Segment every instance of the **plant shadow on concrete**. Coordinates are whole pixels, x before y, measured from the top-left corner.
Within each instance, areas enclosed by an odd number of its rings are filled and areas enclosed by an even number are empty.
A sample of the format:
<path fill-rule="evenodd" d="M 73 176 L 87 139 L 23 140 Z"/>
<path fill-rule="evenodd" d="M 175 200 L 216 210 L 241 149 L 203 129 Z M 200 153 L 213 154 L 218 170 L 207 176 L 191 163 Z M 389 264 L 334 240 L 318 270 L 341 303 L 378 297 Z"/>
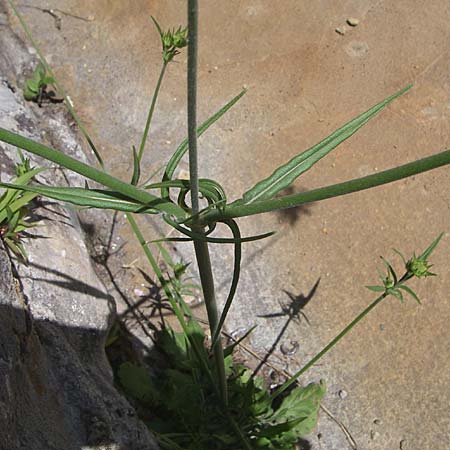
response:
<path fill-rule="evenodd" d="M 248 450 L 259 448 L 270 450 L 290 450 L 315 427 L 321 400 L 325 393 L 324 381 L 301 386 L 296 381 L 386 297 L 394 296 L 403 302 L 405 292 L 418 301 L 417 296 L 405 283 L 412 278 L 432 276 L 428 258 L 440 240 L 442 234 L 422 253 L 407 260 L 402 256 L 404 271 L 399 277 L 391 264 L 383 260 L 388 274 L 380 275 L 382 284 L 367 287 L 380 295 L 315 356 L 282 384 L 271 389 L 247 367 L 233 359 L 233 351 L 238 343 L 222 346 L 222 329 L 236 292 L 241 270 L 242 244 L 272 236 L 272 232 L 256 236 L 242 237 L 236 218 L 269 212 L 302 207 L 306 204 L 382 185 L 450 163 L 450 150 L 420 160 L 364 177 L 304 192 L 277 197 L 297 179 L 401 95 L 405 94 L 413 86 L 407 86 L 364 112 L 309 149 L 297 155 L 248 190 L 236 201 L 229 203 L 224 189 L 214 180 L 198 177 L 197 138 L 204 133 L 246 94 L 244 90 L 203 123 L 197 125 L 197 71 L 198 7 L 196 0 L 188 0 L 189 36 L 186 27 L 164 31 L 153 18 L 162 45 L 162 68 L 150 105 L 143 135 L 139 147 L 132 146 L 133 172 L 129 183 L 114 177 L 104 170 L 103 161 L 23 20 L 11 0 L 11 5 L 36 49 L 45 70 L 47 80 L 51 79 L 98 160 L 100 169 L 83 163 L 51 148 L 1 128 L 0 139 L 86 177 L 85 187 L 59 187 L 1 183 L 1 187 L 41 195 L 83 207 L 107 209 L 124 212 L 179 323 L 180 332 L 167 327 L 160 331 L 158 339 L 168 365 L 152 376 L 142 365 L 123 361 L 117 371 L 117 377 L 126 392 L 142 406 L 143 418 L 157 437 L 162 447 L 172 450 Z M 162 180 L 156 183 L 140 182 L 144 169 L 141 164 L 157 99 L 168 64 L 188 43 L 188 138 L 182 142 L 168 162 Z M 186 267 L 181 263 L 168 263 L 170 270 L 163 273 L 154 254 L 155 243 L 162 253 L 161 242 L 193 242 L 209 324 L 209 339 L 185 301 L 183 277 Z M 213 274 L 209 253 L 209 244 L 233 245 L 234 260 L 230 290 L 220 314 L 216 300 Z M 157 214 L 180 235 L 150 242 L 145 239 L 133 214 Z M 190 180 L 174 179 L 177 167 L 185 153 L 189 153 Z M 294 297 L 288 312 L 286 328 L 306 302 L 305 298 Z M 228 227 L 232 237 L 214 234 L 219 223 Z M 102 188 L 91 189 L 88 180 L 98 183 Z M 154 413 L 148 419 L 144 412 L 150 410 Z M 116 339 L 113 334 L 110 339 L 111 346 Z"/>

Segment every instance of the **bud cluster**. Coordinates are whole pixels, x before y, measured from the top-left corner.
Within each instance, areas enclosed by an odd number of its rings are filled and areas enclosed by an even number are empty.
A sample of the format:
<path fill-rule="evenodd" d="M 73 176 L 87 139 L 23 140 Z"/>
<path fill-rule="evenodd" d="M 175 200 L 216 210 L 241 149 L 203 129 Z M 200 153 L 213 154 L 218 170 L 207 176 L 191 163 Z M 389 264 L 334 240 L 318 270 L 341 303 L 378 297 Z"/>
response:
<path fill-rule="evenodd" d="M 187 46 L 188 40 L 188 29 L 180 26 L 178 29 L 174 29 L 163 32 L 157 21 L 152 16 L 152 19 L 160 35 L 163 50 L 162 53 L 164 62 L 167 63 L 171 61 L 178 53 L 179 55 L 179 50 Z"/>
<path fill-rule="evenodd" d="M 419 258 L 414 255 L 406 264 L 406 269 L 408 273 L 418 278 L 430 276 L 435 276 L 435 274 L 429 271 L 432 266 L 428 261 L 419 257 Z"/>

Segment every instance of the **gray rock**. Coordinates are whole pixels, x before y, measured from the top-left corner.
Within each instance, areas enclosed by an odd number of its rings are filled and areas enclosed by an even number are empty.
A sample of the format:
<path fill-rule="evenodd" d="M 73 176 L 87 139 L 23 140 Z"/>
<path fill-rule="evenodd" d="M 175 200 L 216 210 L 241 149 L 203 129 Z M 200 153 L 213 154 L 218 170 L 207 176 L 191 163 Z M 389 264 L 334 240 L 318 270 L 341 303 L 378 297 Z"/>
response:
<path fill-rule="evenodd" d="M 88 445 L 107 450 L 144 449 L 153 450 L 158 448 L 146 428 L 137 418 L 135 412 L 113 387 L 110 371 L 104 357 L 102 344 L 106 329 L 99 329 L 59 322 L 53 318 L 42 317 L 37 319 L 32 312 L 43 298 L 23 295 L 19 282 L 13 275 L 9 258 L 0 242 L 0 431 L 0 449 L 5 450 L 73 450 L 78 450 Z M 61 304 L 65 304 L 68 316 L 76 314 L 76 307 L 72 309 L 73 291 L 65 289 L 66 294 L 60 298 Z M 99 314 L 98 305 L 90 310 L 84 304 L 83 314 Z M 56 293 L 50 283 L 47 289 L 50 297 Z M 99 299 L 92 295 L 91 304 L 100 303 Z"/>
<path fill-rule="evenodd" d="M 13 266 L 0 239 L 0 450 L 78 450 L 92 446 L 99 450 L 158 450 L 156 442 L 130 405 L 114 387 L 112 373 L 104 351 L 104 343 L 115 312 L 115 304 L 93 270 L 76 213 L 53 201 L 41 201 L 32 212 L 42 220 L 25 244 L 30 262 L 28 266 L 21 265 Z M 18 76 L 13 65 L 16 60 L 20 69 L 31 64 L 23 44 L 0 22 L 0 126 L 38 140 L 61 144 L 65 152 L 82 160 L 87 161 L 62 113 L 47 110 L 46 121 L 52 124 L 52 131 L 41 134 L 41 122 L 37 121 L 38 108 L 24 103 L 20 92 L 12 92 Z M 18 159 L 17 151 L 11 146 L 0 144 L 0 167 L 3 181 L 10 179 L 13 172 L 13 165 Z M 83 185 L 82 177 L 72 174 L 66 174 L 59 170 L 48 170 L 40 176 L 40 181 L 51 184 Z M 32 157 L 33 165 L 43 164 L 42 160 Z M 0 0 L 0 15 L 4 5 Z"/>

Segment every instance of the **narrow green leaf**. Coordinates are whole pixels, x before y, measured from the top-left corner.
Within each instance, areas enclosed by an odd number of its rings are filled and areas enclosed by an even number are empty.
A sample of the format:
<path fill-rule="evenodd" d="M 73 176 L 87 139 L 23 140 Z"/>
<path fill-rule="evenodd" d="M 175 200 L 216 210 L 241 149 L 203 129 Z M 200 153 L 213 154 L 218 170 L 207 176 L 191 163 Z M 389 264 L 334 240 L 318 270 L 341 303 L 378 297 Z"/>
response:
<path fill-rule="evenodd" d="M 405 258 L 402 253 L 398 250 L 394 248 L 393 247 L 393 251 L 398 254 L 401 258 L 405 266 L 406 266 L 407 262 Z"/>
<path fill-rule="evenodd" d="M 167 215 L 163 215 L 164 220 L 170 225 L 178 231 L 183 234 L 190 237 L 194 241 L 196 240 L 206 242 L 221 244 L 234 244 L 238 243 L 249 242 L 266 238 L 272 236 L 276 232 L 270 232 L 259 235 L 251 236 L 238 239 L 232 238 L 215 238 L 196 233 L 186 228 L 181 226 L 169 217 Z M 168 238 L 165 240 L 171 241 L 177 238 Z"/>
<path fill-rule="evenodd" d="M 427 260 L 438 244 L 444 234 L 443 231 L 432 243 L 419 257 L 420 260 Z"/>
<path fill-rule="evenodd" d="M 397 289 L 391 289 L 393 290 L 389 290 L 389 293 L 399 299 L 401 303 L 405 303 L 404 302 L 403 294 Z"/>
<path fill-rule="evenodd" d="M 425 158 L 364 177 L 343 182 L 296 194 L 266 200 L 253 203 L 249 205 L 237 205 L 231 204 L 220 210 L 216 209 L 207 212 L 200 217 L 202 223 L 206 223 L 215 222 L 229 218 L 243 217 L 272 211 L 297 207 L 301 205 L 349 194 L 389 183 L 414 175 L 421 173 L 450 164 L 450 149 Z"/>
<path fill-rule="evenodd" d="M 374 106 L 364 113 L 352 120 L 320 142 L 309 149 L 291 159 L 289 162 L 275 170 L 271 176 L 259 182 L 252 188 L 243 194 L 243 198 L 233 203 L 232 205 L 248 205 L 255 202 L 272 198 L 279 192 L 287 187 L 299 176 L 308 170 L 316 163 L 340 144 L 351 136 L 391 102 L 411 88 L 412 84 Z"/>
<path fill-rule="evenodd" d="M 8 247 L 13 253 L 17 258 L 26 264 L 28 259 L 27 254 L 22 244 L 19 240 L 15 239 L 16 240 L 6 237 L 4 239 Z"/>
<path fill-rule="evenodd" d="M 397 276 L 393 268 L 389 262 L 383 257 L 381 255 L 381 258 L 383 262 L 388 270 L 388 275 L 389 273 L 392 275 L 393 279 L 393 284 L 396 285 L 398 280 L 397 281 Z"/>
<path fill-rule="evenodd" d="M 140 177 L 140 161 L 135 147 L 133 144 L 132 148 L 133 152 L 133 173 L 131 181 L 131 184 L 135 186 L 137 185 Z"/>
<path fill-rule="evenodd" d="M 0 127 L 0 140 L 47 159 L 84 176 L 103 185 L 124 196 L 137 201 L 149 209 L 154 209 L 171 214 L 182 219 L 186 216 L 184 210 L 167 199 L 162 199 L 132 185 L 122 181 L 106 173 L 79 161 L 49 147 L 4 129 Z"/>
<path fill-rule="evenodd" d="M 224 357 L 230 356 L 233 352 L 235 347 L 237 346 L 249 336 L 257 326 L 258 325 L 255 325 L 245 332 L 245 334 L 231 344 L 224 348 Z"/>
<path fill-rule="evenodd" d="M 366 286 L 366 288 L 372 291 L 377 292 L 383 292 L 385 291 L 385 287 L 383 286 L 375 285 L 373 286 Z"/>
<path fill-rule="evenodd" d="M 23 185 L 27 184 L 33 177 L 47 169 L 45 168 L 35 168 L 30 170 L 14 180 L 14 184 Z M 0 211 L 13 200 L 15 196 L 17 196 L 18 192 L 17 190 L 10 189 L 1 197 L 0 204 Z"/>
<path fill-rule="evenodd" d="M 407 286 L 403 284 L 398 286 L 398 289 L 402 289 L 403 290 L 409 294 L 415 299 L 418 304 L 421 304 L 421 302 L 417 295 L 416 294 L 412 289 Z"/>
<path fill-rule="evenodd" d="M 23 91 L 24 99 L 28 101 L 32 101 L 37 97 L 38 93 L 34 92 L 27 87 L 29 86 L 25 86 L 24 93 Z"/>
<path fill-rule="evenodd" d="M 186 137 L 179 146 L 176 150 L 167 164 L 165 172 L 163 176 L 163 181 L 171 180 L 178 165 L 182 158 L 188 150 L 188 140 Z M 202 123 L 197 129 L 197 136 L 199 137 L 212 125 L 219 119 L 236 103 L 240 100 L 240 98 L 248 91 L 244 88 L 242 91 L 212 116 Z M 161 197 L 167 197 L 169 193 L 167 188 L 162 188 Z"/>
<path fill-rule="evenodd" d="M 38 194 L 34 193 L 28 193 L 21 196 L 17 199 L 9 203 L 7 207 L 0 209 L 0 224 L 4 222 L 8 215 L 8 210 L 14 213 L 30 203 Z"/>
<path fill-rule="evenodd" d="M 403 296 L 400 291 L 399 292 L 397 288 L 388 288 L 386 291 L 387 294 L 395 297 L 401 301 L 403 304 Z"/>
<path fill-rule="evenodd" d="M 164 45 L 162 38 L 163 38 L 163 33 L 161 28 L 159 24 L 153 16 L 151 16 L 151 18 L 155 26 L 156 27 L 161 39 L 162 45 Z"/>
<path fill-rule="evenodd" d="M 240 240 L 241 240 L 241 234 L 237 223 L 233 220 L 223 222 L 230 228 L 230 229 L 236 242 L 234 248 L 234 263 L 233 276 L 231 284 L 229 293 L 219 320 L 215 333 L 212 338 L 211 345 L 213 349 L 220 334 L 235 295 L 240 276 L 240 272 L 242 248 Z"/>
<path fill-rule="evenodd" d="M 30 186 L 31 185 L 24 186 L 6 183 L 0 183 L 0 186 L 20 190 L 31 192 L 57 200 L 66 202 L 80 206 L 104 209 L 112 209 L 118 211 L 157 214 L 158 210 L 134 201 L 116 192 L 104 190 L 88 189 L 77 187 L 70 187 L 66 188 L 62 187 Z"/>

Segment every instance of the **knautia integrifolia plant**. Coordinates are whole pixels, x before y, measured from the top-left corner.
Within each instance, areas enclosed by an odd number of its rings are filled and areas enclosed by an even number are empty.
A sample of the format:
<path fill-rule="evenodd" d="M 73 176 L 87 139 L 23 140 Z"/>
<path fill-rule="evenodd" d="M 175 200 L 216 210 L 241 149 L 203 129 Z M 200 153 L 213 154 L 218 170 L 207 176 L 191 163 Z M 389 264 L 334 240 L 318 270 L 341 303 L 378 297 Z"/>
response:
<path fill-rule="evenodd" d="M 269 237 L 272 233 L 256 236 L 242 237 L 236 219 L 343 195 L 388 183 L 445 165 L 450 164 L 450 150 L 397 167 L 364 177 L 296 194 L 279 196 L 282 191 L 397 98 L 410 90 L 408 86 L 370 108 L 309 149 L 297 155 L 247 191 L 236 201 L 229 203 L 224 189 L 214 180 L 199 177 L 197 159 L 197 137 L 203 134 L 246 94 L 241 92 L 203 123 L 197 125 L 197 72 L 198 6 L 196 0 L 188 0 L 188 27 L 163 31 L 157 22 L 153 19 L 160 36 L 162 48 L 162 68 L 150 105 L 144 132 L 138 150 L 133 148 L 134 171 L 130 183 L 114 177 L 103 169 L 103 161 L 68 101 L 68 106 L 100 163 L 101 169 L 80 162 L 56 150 L 7 130 L 0 128 L 0 140 L 56 163 L 102 185 L 103 189 L 56 187 L 0 183 L 2 187 L 30 192 L 84 207 L 111 209 L 124 212 L 168 298 L 182 328 L 182 334 L 168 329 L 162 331 L 161 346 L 172 365 L 159 378 L 153 379 L 143 367 L 128 363 L 123 364 L 118 374 L 124 389 L 142 405 L 149 407 L 153 414 L 148 423 L 163 448 L 176 450 L 249 450 L 253 449 L 284 450 L 293 449 L 296 442 L 314 428 L 325 386 L 323 381 L 305 386 L 295 385 L 298 379 L 380 302 L 391 295 L 403 300 L 403 292 L 419 299 L 405 283 L 412 278 L 430 276 L 428 259 L 442 235 L 437 238 L 420 256 L 404 260 L 405 272 L 400 278 L 386 260 L 387 274 L 381 276 L 382 284 L 368 288 L 381 294 L 316 356 L 283 384 L 269 391 L 262 380 L 253 376 L 249 369 L 233 362 L 232 353 L 235 344 L 224 348 L 221 339 L 221 331 L 235 294 L 240 275 L 242 243 Z M 142 170 L 141 163 L 157 98 L 167 66 L 187 43 L 188 50 L 188 137 L 177 148 L 167 164 L 161 182 L 139 185 Z M 141 232 L 134 218 L 135 213 L 157 215 L 182 235 L 165 240 L 193 241 L 209 321 L 211 344 L 206 346 L 204 331 L 193 317 L 179 290 L 166 280 L 155 259 L 152 248 Z M 208 248 L 209 244 L 230 244 L 234 246 L 234 264 L 230 289 L 223 310 L 219 313 L 216 301 L 213 275 Z M 174 179 L 176 168 L 187 152 L 189 156 L 190 180 Z M 214 232 L 218 223 L 227 225 L 233 237 L 216 236 Z M 36 44 L 32 39 L 48 75 L 55 77 Z M 10 0 L 10 2 L 30 38 L 32 34 Z M 60 95 L 68 99 L 55 78 L 54 83 Z M 207 207 L 200 208 L 200 197 L 207 200 Z"/>

